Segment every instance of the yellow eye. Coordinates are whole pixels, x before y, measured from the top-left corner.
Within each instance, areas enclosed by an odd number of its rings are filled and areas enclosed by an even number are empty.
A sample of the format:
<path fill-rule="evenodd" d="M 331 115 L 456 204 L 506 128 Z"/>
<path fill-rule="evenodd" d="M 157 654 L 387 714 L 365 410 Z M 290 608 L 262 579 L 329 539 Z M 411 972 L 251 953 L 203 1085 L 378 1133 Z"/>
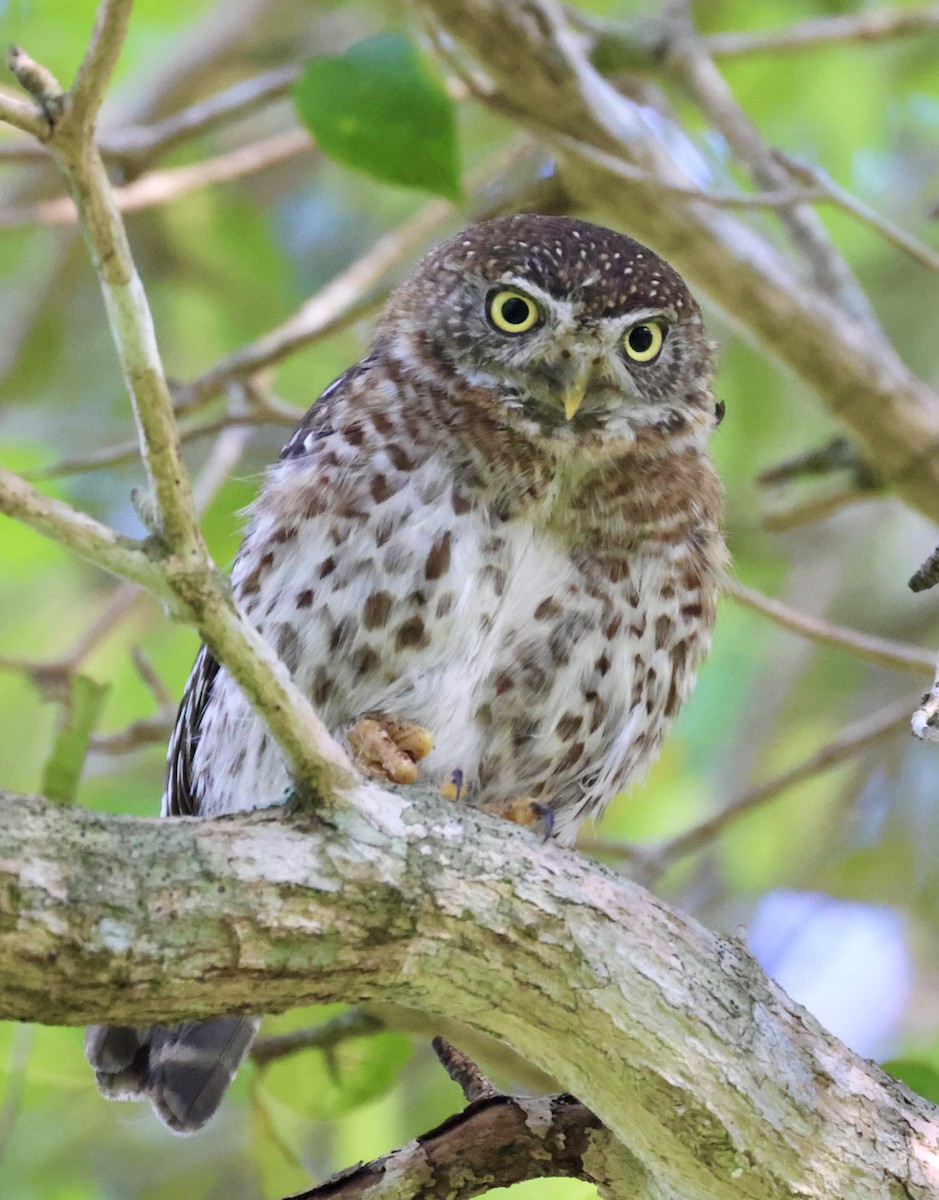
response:
<path fill-rule="evenodd" d="M 624 336 L 624 348 L 629 358 L 640 363 L 646 363 L 655 359 L 660 353 L 664 340 L 665 331 L 662 325 L 657 322 L 651 321 L 638 324 L 629 329 Z"/>
<path fill-rule="evenodd" d="M 540 310 L 533 300 L 521 293 L 513 290 L 499 290 L 488 297 L 488 316 L 491 323 L 500 331 L 510 334 L 525 333 L 542 320 Z"/>

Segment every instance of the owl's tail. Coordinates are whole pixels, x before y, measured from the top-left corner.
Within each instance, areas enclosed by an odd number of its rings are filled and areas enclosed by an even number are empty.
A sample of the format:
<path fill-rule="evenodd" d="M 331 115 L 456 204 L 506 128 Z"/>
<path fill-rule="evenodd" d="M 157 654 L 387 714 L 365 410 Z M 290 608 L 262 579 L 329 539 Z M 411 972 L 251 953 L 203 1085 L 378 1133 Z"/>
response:
<path fill-rule="evenodd" d="M 250 1017 L 225 1017 L 201 1021 L 189 1021 L 173 1026 L 122 1027 L 92 1026 L 86 1030 L 84 1046 L 86 1057 L 94 1069 L 98 1088 L 109 1099 L 149 1099 L 157 1115 L 172 1130 L 183 1135 L 197 1131 L 213 1116 L 248 1051 L 261 1019 Z"/>

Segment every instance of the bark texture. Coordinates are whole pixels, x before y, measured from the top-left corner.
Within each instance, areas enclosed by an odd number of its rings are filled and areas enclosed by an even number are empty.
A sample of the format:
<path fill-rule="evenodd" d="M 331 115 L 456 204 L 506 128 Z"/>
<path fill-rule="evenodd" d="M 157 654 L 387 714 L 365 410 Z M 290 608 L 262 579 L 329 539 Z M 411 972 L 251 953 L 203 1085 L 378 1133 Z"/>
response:
<path fill-rule="evenodd" d="M 614 1181 L 608 1194 L 634 1199 L 827 1197 L 895 1199 L 939 1197 L 939 1112 L 848 1051 L 767 979 L 742 945 L 714 934 L 577 853 L 541 843 L 522 828 L 420 795 L 396 795 L 362 784 L 351 807 L 331 811 L 326 820 L 308 811 L 267 810 L 216 820 L 144 820 L 60 808 L 37 798 L 0 794 L 0 1016 L 53 1023 L 146 1022 L 232 1011 L 272 1011 L 310 1002 L 384 1000 L 451 1017 L 502 1040 L 554 1077 L 602 1120 L 617 1140 L 591 1145 L 591 1176 Z"/>

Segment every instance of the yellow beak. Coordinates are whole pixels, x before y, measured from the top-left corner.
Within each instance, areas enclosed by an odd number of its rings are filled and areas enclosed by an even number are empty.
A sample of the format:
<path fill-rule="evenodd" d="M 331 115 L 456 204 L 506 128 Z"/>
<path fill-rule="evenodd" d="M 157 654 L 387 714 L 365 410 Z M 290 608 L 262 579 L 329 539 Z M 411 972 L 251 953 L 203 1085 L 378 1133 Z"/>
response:
<path fill-rule="evenodd" d="M 568 421 L 572 419 L 580 408 L 583 401 L 586 389 L 586 381 L 579 382 L 565 392 L 563 399 L 565 414 Z"/>
<path fill-rule="evenodd" d="M 567 421 L 571 421 L 581 407 L 590 383 L 594 368 L 594 363 L 582 363 L 578 364 L 577 374 L 568 384 L 562 394 L 562 400 Z"/>

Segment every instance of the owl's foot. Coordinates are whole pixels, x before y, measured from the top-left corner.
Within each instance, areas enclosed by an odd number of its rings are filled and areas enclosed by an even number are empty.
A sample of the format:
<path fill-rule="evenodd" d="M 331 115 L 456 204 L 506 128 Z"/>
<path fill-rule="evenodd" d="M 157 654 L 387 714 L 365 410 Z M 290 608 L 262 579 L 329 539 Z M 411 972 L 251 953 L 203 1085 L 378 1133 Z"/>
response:
<path fill-rule="evenodd" d="M 347 733 L 348 746 L 359 768 L 374 779 L 397 784 L 413 784 L 417 779 L 418 771 L 417 763 L 429 753 L 434 741 L 428 730 L 412 721 L 385 715 L 361 718 Z"/>
<path fill-rule="evenodd" d="M 481 805 L 482 811 L 490 812 L 516 824 L 530 828 L 542 835 L 545 842 L 550 838 L 554 828 L 554 813 L 551 807 L 529 796 L 523 796 L 504 803 Z"/>

